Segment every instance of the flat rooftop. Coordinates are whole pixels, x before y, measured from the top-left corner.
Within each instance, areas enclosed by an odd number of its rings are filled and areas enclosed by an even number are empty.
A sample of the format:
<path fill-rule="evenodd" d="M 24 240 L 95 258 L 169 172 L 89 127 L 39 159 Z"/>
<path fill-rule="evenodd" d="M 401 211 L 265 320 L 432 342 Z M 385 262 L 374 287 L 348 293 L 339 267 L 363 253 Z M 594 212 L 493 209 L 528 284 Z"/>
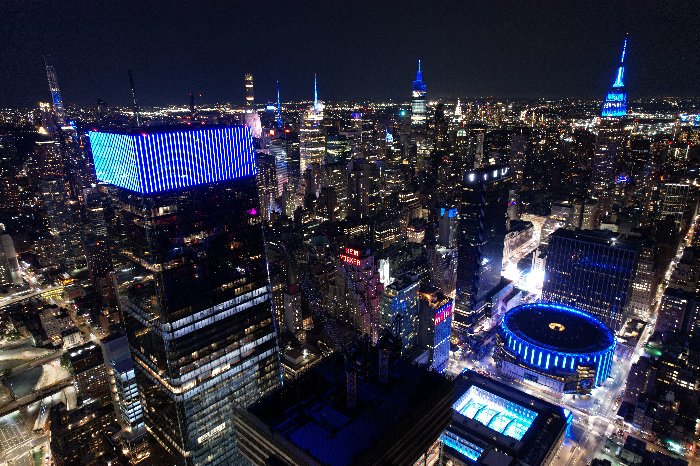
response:
<path fill-rule="evenodd" d="M 383 385 L 373 375 L 376 364 L 370 363 L 365 376 L 361 370 L 357 375 L 356 408 L 348 408 L 346 401 L 346 378 L 342 357 L 332 357 L 309 370 L 304 376 L 286 385 L 280 390 L 252 405 L 248 410 L 275 435 L 280 435 L 321 464 L 340 466 L 371 463 L 388 449 L 410 438 L 406 433 L 418 428 L 420 440 L 411 444 L 409 448 L 425 449 L 436 440 L 449 420 L 449 408 L 452 398 L 453 383 L 444 377 L 400 359 L 392 361 L 389 382 Z M 440 421 L 431 427 L 428 421 L 443 397 L 445 401 Z M 376 356 L 370 356 L 367 361 L 377 361 Z"/>
<path fill-rule="evenodd" d="M 455 379 L 455 401 L 453 405 L 452 421 L 441 437 L 443 443 L 450 454 L 467 458 L 472 461 L 482 460 L 496 451 L 518 461 L 518 464 L 541 464 L 550 452 L 562 441 L 571 418 L 571 414 L 563 408 L 527 394 L 507 385 L 472 371 L 467 370 Z"/>

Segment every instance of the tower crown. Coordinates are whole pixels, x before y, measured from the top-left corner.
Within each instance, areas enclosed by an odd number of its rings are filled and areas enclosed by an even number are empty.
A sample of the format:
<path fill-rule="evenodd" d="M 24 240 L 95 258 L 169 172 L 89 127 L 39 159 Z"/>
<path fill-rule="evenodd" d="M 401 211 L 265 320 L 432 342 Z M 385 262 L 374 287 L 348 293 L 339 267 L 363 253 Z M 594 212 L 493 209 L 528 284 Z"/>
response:
<path fill-rule="evenodd" d="M 416 74 L 416 78 L 413 82 L 413 91 L 421 92 L 425 93 L 426 91 L 426 86 L 423 82 L 422 77 L 421 62 L 422 61 L 418 60 L 418 68 Z"/>
<path fill-rule="evenodd" d="M 627 95 L 624 86 L 624 74 L 625 70 L 624 63 L 628 38 L 625 37 L 623 44 L 620 62 L 616 72 L 615 79 L 610 90 L 607 94 L 604 101 L 602 109 L 601 116 L 606 117 L 618 117 L 625 116 L 627 112 Z"/>

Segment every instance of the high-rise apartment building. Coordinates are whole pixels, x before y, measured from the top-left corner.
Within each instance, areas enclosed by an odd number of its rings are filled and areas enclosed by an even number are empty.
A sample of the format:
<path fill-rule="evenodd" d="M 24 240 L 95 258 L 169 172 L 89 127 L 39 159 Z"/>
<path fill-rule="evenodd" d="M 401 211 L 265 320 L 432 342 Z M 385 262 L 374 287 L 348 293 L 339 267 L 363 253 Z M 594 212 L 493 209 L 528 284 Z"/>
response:
<path fill-rule="evenodd" d="M 17 255 L 12 238 L 6 233 L 4 224 L 0 223 L 0 288 L 9 286 L 18 285 L 22 283 L 21 273 Z"/>
<path fill-rule="evenodd" d="M 66 180 L 62 177 L 57 176 L 43 177 L 38 184 L 43 207 L 53 244 L 53 250 L 49 257 L 43 258 L 47 261 L 58 265 L 65 271 L 70 271 L 83 261 L 84 254 L 81 242 L 80 225 L 78 216 L 68 196 Z"/>
<path fill-rule="evenodd" d="M 459 330 L 466 330 L 487 315 L 482 301 L 490 291 L 500 283 L 503 255 L 503 248 L 506 231 L 506 217 L 510 175 L 508 168 L 493 166 L 464 173 L 459 213 L 457 240 L 458 255 L 455 314 L 453 324 Z"/>
<path fill-rule="evenodd" d="M 570 230 L 562 228 L 556 231 L 551 235 L 547 254 L 542 299 L 545 301 L 566 304 L 579 308 L 595 316 L 614 331 L 619 330 L 622 324 L 622 317 L 637 265 L 639 250 L 639 243 L 607 230 Z"/>
<path fill-rule="evenodd" d="M 684 223 L 684 219 L 691 217 L 687 211 L 690 200 L 690 185 L 686 183 L 661 183 L 659 187 L 659 201 L 656 218 L 660 221 L 668 216 L 673 217 L 677 227 L 680 231 Z"/>
<path fill-rule="evenodd" d="M 245 103 L 244 122 L 251 130 L 252 136 L 259 139 L 262 135 L 262 127 L 260 117 L 255 108 L 254 96 L 253 75 L 247 72 L 244 77 L 245 91 Z"/>
<path fill-rule="evenodd" d="M 250 130 L 245 127 L 140 129 L 132 132 L 89 132 L 98 180 L 112 186 L 113 200 L 123 235 L 122 246 L 116 253 L 130 263 L 132 274 L 119 274 L 117 288 L 120 308 L 125 317 L 138 386 L 145 404 L 143 410 L 146 427 L 152 436 L 183 465 L 229 465 L 239 460 L 232 420 L 234 406 L 247 406 L 279 385 L 281 377 L 255 177 L 254 149 Z"/>

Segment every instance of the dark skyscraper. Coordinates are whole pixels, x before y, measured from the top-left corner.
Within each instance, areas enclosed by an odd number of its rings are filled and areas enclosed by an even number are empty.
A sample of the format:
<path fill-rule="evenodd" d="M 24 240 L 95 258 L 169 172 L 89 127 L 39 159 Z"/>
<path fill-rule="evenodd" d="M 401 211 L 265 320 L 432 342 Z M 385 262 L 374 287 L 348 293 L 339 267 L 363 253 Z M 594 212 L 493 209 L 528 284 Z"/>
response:
<path fill-rule="evenodd" d="M 230 465 L 239 461 L 232 421 L 234 405 L 247 406 L 279 385 L 280 373 L 255 176 L 254 153 L 250 129 L 243 127 L 219 127 L 215 128 L 144 130 L 128 133 L 90 132 L 90 139 L 98 180 L 110 184 L 125 246 L 115 252 L 131 263 L 131 275 L 121 274 L 117 284 L 120 306 L 126 321 L 139 389 L 143 397 L 145 425 L 154 438 L 175 457 L 180 465 Z"/>
<path fill-rule="evenodd" d="M 506 230 L 506 217 L 510 176 L 509 169 L 501 167 L 488 167 L 464 173 L 461 202 L 459 208 L 459 219 L 457 237 L 458 256 L 456 302 L 454 325 L 460 330 L 465 330 L 484 317 L 484 309 L 481 300 L 495 287 L 500 283 L 504 243 Z"/>
<path fill-rule="evenodd" d="M 548 248 L 542 297 L 544 301 L 566 304 L 579 308 L 595 316 L 614 331 L 618 331 L 622 324 L 622 315 L 634 274 L 639 250 L 639 243 L 621 237 L 614 233 L 606 230 L 569 230 L 560 228 L 551 235 Z"/>
<path fill-rule="evenodd" d="M 51 57 L 44 55 L 44 59 L 49 87 L 52 97 L 53 109 L 55 124 L 60 127 L 66 124 L 65 116 L 65 111 L 61 93 L 58 83 L 56 70 L 51 61 Z"/>

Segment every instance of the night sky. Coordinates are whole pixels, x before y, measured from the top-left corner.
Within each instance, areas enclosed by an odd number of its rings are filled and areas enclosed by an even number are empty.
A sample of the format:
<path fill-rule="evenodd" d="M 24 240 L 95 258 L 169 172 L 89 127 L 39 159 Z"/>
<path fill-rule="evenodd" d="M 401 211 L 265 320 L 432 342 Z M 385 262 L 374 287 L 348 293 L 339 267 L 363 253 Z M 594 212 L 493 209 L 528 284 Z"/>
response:
<path fill-rule="evenodd" d="M 630 33 L 626 79 L 631 98 L 668 95 L 700 97 L 700 1 L 560 1 L 373 1 L 283 1 L 98 1 L 0 0 L 0 106 L 32 106 L 49 98 L 41 54 L 52 54 L 65 102 L 92 105 L 98 97 L 113 105 L 129 103 L 127 68 L 133 68 L 140 103 L 145 106 L 187 102 L 190 90 L 202 94 L 202 102 L 243 102 L 243 73 L 253 72 L 257 102 L 274 99 L 275 79 L 280 81 L 283 101 L 312 98 L 314 72 L 318 73 L 320 98 L 325 100 L 408 99 L 418 57 L 422 59 L 429 97 L 478 96 L 525 97 L 602 97 L 612 80 L 625 31 Z"/>

